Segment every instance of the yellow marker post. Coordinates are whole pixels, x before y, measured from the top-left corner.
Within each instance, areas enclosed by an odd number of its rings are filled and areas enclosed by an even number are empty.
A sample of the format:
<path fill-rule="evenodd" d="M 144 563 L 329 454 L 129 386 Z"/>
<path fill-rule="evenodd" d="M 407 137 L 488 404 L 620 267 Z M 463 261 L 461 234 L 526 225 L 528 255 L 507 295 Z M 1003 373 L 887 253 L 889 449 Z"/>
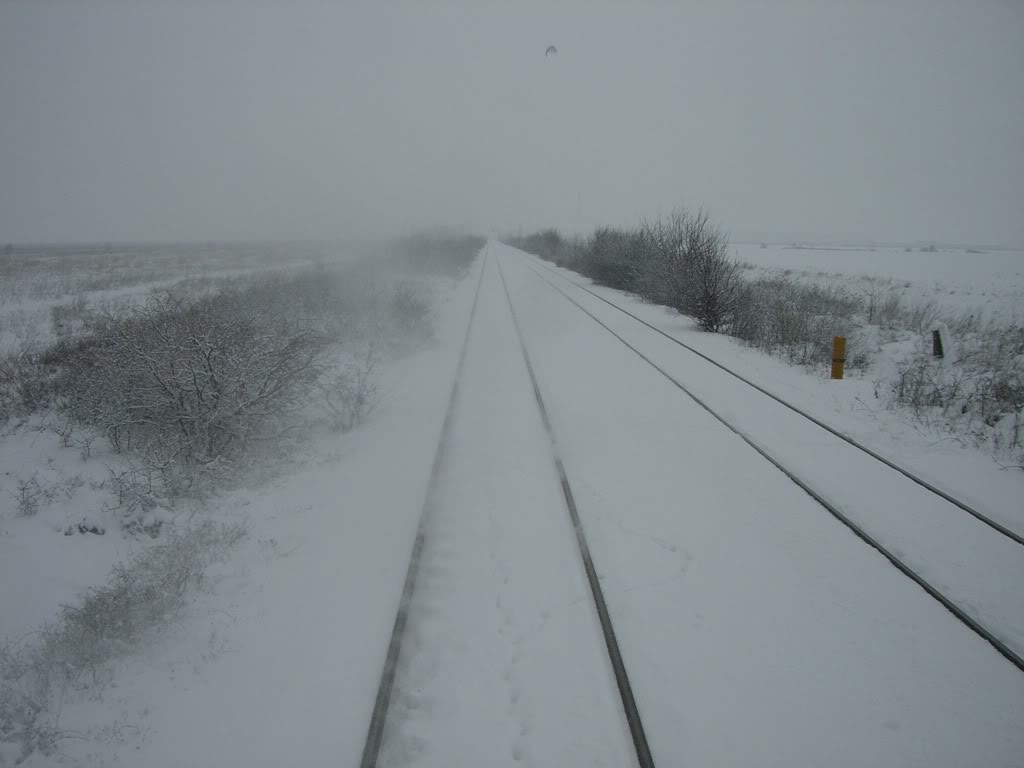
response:
<path fill-rule="evenodd" d="M 844 368 L 846 360 L 846 339 L 842 336 L 835 336 L 833 342 L 833 348 L 831 374 L 831 378 L 835 380 L 841 380 L 844 376 Z"/>

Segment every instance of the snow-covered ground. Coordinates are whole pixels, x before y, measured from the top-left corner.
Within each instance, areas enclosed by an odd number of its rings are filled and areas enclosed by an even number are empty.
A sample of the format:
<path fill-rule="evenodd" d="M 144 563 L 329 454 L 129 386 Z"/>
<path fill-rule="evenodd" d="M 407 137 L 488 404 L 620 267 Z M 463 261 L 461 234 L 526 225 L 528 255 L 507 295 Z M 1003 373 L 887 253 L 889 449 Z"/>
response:
<path fill-rule="evenodd" d="M 739 243 L 732 248 L 740 260 L 763 270 L 786 273 L 799 278 L 824 282 L 836 281 L 855 291 L 868 291 L 874 288 L 891 289 L 907 299 L 932 299 L 953 312 L 979 312 L 1024 320 L 1024 250 L 998 250 L 971 252 L 967 249 L 938 247 L 933 252 L 894 246 L 803 246 Z"/>
<path fill-rule="evenodd" d="M 49 343 L 63 333 L 74 331 L 86 311 L 102 311 L 141 303 L 151 290 L 167 288 L 184 281 L 209 287 L 219 282 L 315 264 L 351 262 L 364 255 L 361 250 L 346 250 L 338 245 L 284 244 L 222 245 L 179 245 L 108 248 L 81 247 L 29 248 L 4 255 L 0 272 L 0 355 L 15 350 L 27 342 L 42 345 Z"/>
<path fill-rule="evenodd" d="M 9 585 L 0 591 L 0 640 L 21 638 L 52 618 L 60 604 L 71 601 L 81 589 L 103 582 L 113 563 L 124 560 L 141 548 L 141 541 L 119 535 L 79 534 L 77 524 L 98 525 L 97 512 L 110 502 L 110 493 L 96 487 L 109 477 L 106 467 L 118 465 L 116 457 L 99 453 L 86 462 L 79 447 L 64 445 L 59 437 L 37 417 L 32 423 L 37 429 L 20 429 L 16 435 L 0 435 L 0 584 Z M 51 498 L 40 492 L 34 501 L 37 511 L 30 516 L 19 510 L 20 486 L 34 482 L 24 492 L 36 496 L 36 488 L 45 489 Z"/>
<path fill-rule="evenodd" d="M 482 286 L 443 462 L 427 508 L 427 539 L 380 761 L 388 766 L 627 765 L 634 757 L 570 524 L 498 270 L 503 270 L 577 502 L 655 759 L 659 765 L 1018 766 L 1024 751 L 1024 675 L 665 379 L 538 276 L 558 281 L 533 258 L 493 242 L 437 309 L 437 343 L 381 367 L 383 400 L 368 422 L 350 434 L 320 436 L 284 471 L 257 487 L 225 493 L 208 513 L 222 521 L 244 521 L 249 533 L 169 631 L 114 664 L 109 684 L 70 693 L 61 710 L 62 754 L 32 756 L 25 765 L 253 766 L 358 764 L 476 286 Z M 973 524 L 846 454 L 712 371 L 708 365 L 562 280 L 565 290 L 752 435 L 800 467 L 821 489 L 1021 650 L 1024 556 Z M 1021 530 L 1022 473 L 1003 472 L 979 451 L 930 441 L 891 412 L 860 406 L 871 398 L 861 381 L 829 382 L 720 337 L 699 333 L 679 317 L 603 288 L 601 293 Z M 17 610 L 20 633 L 84 583 L 49 586 L 45 599 L 15 599 L 0 605 L 0 638 Z M 65 546 L 112 547 L 112 536 L 62 536 L 33 520 L 15 519 Z M 76 474 L 77 448 L 55 460 L 64 476 Z M 35 460 L 7 454 L 7 465 Z"/>

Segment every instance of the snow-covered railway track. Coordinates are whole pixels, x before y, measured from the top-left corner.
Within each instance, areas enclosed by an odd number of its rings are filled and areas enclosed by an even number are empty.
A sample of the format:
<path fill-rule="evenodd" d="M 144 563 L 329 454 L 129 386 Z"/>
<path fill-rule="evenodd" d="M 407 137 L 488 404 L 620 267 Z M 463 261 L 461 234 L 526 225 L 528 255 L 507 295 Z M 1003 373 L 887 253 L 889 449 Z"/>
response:
<path fill-rule="evenodd" d="M 1012 586 L 1024 572 L 1024 552 L 1020 535 L 889 460 L 703 354 L 590 289 L 531 258 L 522 259 L 529 271 L 604 329 L 783 474 L 835 518 L 1020 670 L 1024 671 L 1021 642 L 1019 599 L 1012 594 Z M 872 520 L 870 514 L 861 514 L 860 500 L 853 494 L 840 495 L 834 486 L 822 491 L 823 473 L 803 466 L 750 430 L 735 415 L 735 396 L 724 409 L 703 396 L 675 370 L 670 370 L 669 354 L 650 345 L 650 339 L 667 340 L 723 372 L 750 392 L 757 391 L 818 432 L 839 439 L 834 441 L 856 453 L 864 460 L 902 480 L 906 480 L 898 498 L 879 493 L 874 497 L 896 509 L 928 509 L 927 496 L 950 508 L 971 514 L 953 522 L 946 514 L 947 525 L 974 526 L 966 540 L 957 530 L 916 547 L 915 534 L 924 532 L 919 516 L 890 527 Z M 636 326 L 627 330 L 587 306 L 535 268 L 539 266 L 614 309 Z M 987 614 L 993 617 L 993 624 L 1005 630 L 1005 634 L 986 623 Z M 936 530 L 929 530 L 928 535 L 935 538 Z"/>
<path fill-rule="evenodd" d="M 393 628 L 390 639 L 372 712 L 367 735 L 360 763 L 360 768 L 370 768 L 377 765 L 388 711 L 394 686 L 397 667 L 423 551 L 427 528 L 427 512 L 431 490 L 436 484 L 443 458 L 446 440 L 451 430 L 451 425 L 461 377 L 469 344 L 470 335 L 476 315 L 487 262 L 481 265 L 476 289 L 465 332 L 441 431 L 435 450 L 426 499 L 421 511 Z"/>
<path fill-rule="evenodd" d="M 500 263 L 485 252 L 477 288 L 371 716 L 360 767 L 400 765 L 519 764 L 655 765 L 576 504 Z"/>
<path fill-rule="evenodd" d="M 499 261 L 498 270 L 515 327 L 524 362 L 528 371 L 539 412 L 552 447 L 554 461 L 567 508 L 576 537 L 578 548 L 600 623 L 603 637 L 640 768 L 654 768 L 654 762 L 607 605 L 564 465 L 555 442 L 550 419 L 519 323 L 515 308 Z"/>

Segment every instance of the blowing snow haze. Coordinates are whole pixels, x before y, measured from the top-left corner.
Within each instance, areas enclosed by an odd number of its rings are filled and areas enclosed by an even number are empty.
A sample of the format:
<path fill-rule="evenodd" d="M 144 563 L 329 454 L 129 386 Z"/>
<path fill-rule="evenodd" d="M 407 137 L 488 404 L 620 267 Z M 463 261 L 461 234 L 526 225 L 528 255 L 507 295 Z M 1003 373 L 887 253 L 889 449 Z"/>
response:
<path fill-rule="evenodd" d="M 1024 90 L 1024 4 L 1016 2 L 822 2 L 471 4 L 62 2 L 0 3 L 0 240 L 18 242 L 134 240 L 311 239 L 367 237 L 445 225 L 481 231 L 529 230 L 549 225 L 580 232 L 599 224 L 629 224 L 679 205 L 704 206 L 738 238 L 806 237 L 1009 244 L 1024 243 Z"/>
<path fill-rule="evenodd" d="M 227 0 L 0 0 L 0 766 L 444 768 L 746 766 L 951 768 L 1024 765 L 1024 46 L 1024 0 L 707 0 L 702 2 Z"/>

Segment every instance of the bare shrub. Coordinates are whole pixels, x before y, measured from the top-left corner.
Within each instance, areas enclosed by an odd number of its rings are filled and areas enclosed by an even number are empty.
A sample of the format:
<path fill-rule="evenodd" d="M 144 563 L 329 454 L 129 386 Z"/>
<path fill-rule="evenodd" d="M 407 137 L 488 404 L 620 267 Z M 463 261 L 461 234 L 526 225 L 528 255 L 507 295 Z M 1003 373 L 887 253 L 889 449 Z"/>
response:
<path fill-rule="evenodd" d="M 56 368 L 43 350 L 33 343 L 22 343 L 17 349 L 5 356 L 0 357 L 0 424 L 13 416 L 21 416 L 46 408 L 51 404 L 55 390 L 55 378 Z"/>
<path fill-rule="evenodd" d="M 25 644 L 0 643 L 0 742 L 16 744 L 23 760 L 37 750 L 50 755 L 63 735 L 59 729 L 57 704 L 68 690 L 104 682 L 104 666 L 114 658 L 134 651 L 148 634 L 174 620 L 184 605 L 188 591 L 202 586 L 207 568 L 224 557 L 246 531 L 239 526 L 225 526 L 206 521 L 189 530 L 170 535 L 127 562 L 115 566 L 105 586 L 91 590 L 77 604 L 63 606 L 54 622 L 45 626 Z"/>
<path fill-rule="evenodd" d="M 117 469 L 108 468 L 109 479 L 103 485 L 112 495 L 112 504 L 106 509 L 116 514 L 123 529 L 131 534 L 144 533 L 154 538 L 160 532 L 162 524 L 159 518 L 152 520 L 147 519 L 147 515 L 161 506 L 166 498 L 180 494 L 183 489 L 169 485 L 179 479 L 177 475 L 151 463 L 129 462 Z M 196 482 L 194 476 L 191 481 Z"/>
<path fill-rule="evenodd" d="M 640 230 L 644 245 L 645 262 L 637 278 L 638 293 L 648 301 L 672 307 L 681 312 L 685 312 L 686 300 L 689 288 L 686 267 L 686 238 L 687 216 L 684 211 L 677 211 L 669 216 L 643 223 Z"/>
<path fill-rule="evenodd" d="M 679 209 L 668 216 L 644 223 L 637 231 L 600 227 L 585 241 L 575 241 L 564 238 L 554 229 L 509 241 L 514 245 L 592 278 L 602 285 L 636 292 L 649 301 L 672 307 L 681 313 L 693 317 L 702 329 L 717 333 L 732 322 L 741 290 L 744 265 L 729 255 L 727 238 L 703 209 L 695 212 Z"/>
<path fill-rule="evenodd" d="M 38 472 L 28 477 L 16 476 L 16 489 L 12 494 L 15 499 L 17 513 L 21 516 L 28 517 L 36 515 L 43 504 L 48 504 L 58 497 L 68 499 L 72 498 L 77 490 L 86 484 L 80 473 L 48 480 L 41 479 Z"/>
<path fill-rule="evenodd" d="M 576 255 L 576 261 L 585 263 L 586 274 L 600 284 L 617 289 L 633 291 L 637 289 L 637 283 L 645 261 L 645 242 L 642 233 L 606 227 L 596 229 Z"/>
<path fill-rule="evenodd" d="M 533 234 L 508 239 L 509 243 L 520 249 L 539 256 L 559 266 L 575 270 L 583 274 L 588 274 L 586 270 L 588 243 L 578 238 L 566 238 L 553 227 Z"/>
<path fill-rule="evenodd" d="M 702 232 L 696 233 L 692 253 L 691 315 L 695 318 L 702 329 L 711 332 L 718 332 L 733 323 L 741 289 L 740 266 L 726 254 L 726 240 L 718 230 L 704 231 L 701 223 Z"/>
<path fill-rule="evenodd" d="M 556 229 L 550 228 L 525 238 L 524 244 L 532 251 L 545 258 L 558 263 L 565 257 L 568 243 Z"/>
<path fill-rule="evenodd" d="M 966 394 L 971 373 L 960 365 L 947 370 L 927 352 L 921 350 L 912 356 L 897 363 L 897 375 L 891 386 L 897 403 L 910 407 L 919 419 L 923 418 L 929 409 L 937 408 L 943 411 Z"/>
<path fill-rule="evenodd" d="M 981 332 L 984 324 L 983 320 L 984 316 L 983 312 L 965 312 L 945 318 L 945 323 L 946 327 L 951 334 L 956 337 L 966 337 L 972 334 L 977 334 Z"/>
<path fill-rule="evenodd" d="M 50 309 L 51 321 L 51 328 L 55 337 L 59 339 L 66 339 L 81 331 L 87 322 L 90 313 L 88 299 L 84 294 L 80 294 L 69 302 L 52 305 Z"/>
<path fill-rule="evenodd" d="M 391 314 L 400 331 L 407 333 L 429 329 L 430 304 L 419 289 L 412 282 L 403 280 L 396 283 L 391 291 L 390 304 Z"/>
<path fill-rule="evenodd" d="M 38 513 L 41 499 L 44 495 L 43 490 L 36 476 L 28 478 L 17 478 L 17 488 L 14 494 L 18 516 L 31 517 Z"/>
<path fill-rule="evenodd" d="M 860 305 L 858 299 L 839 286 L 802 283 L 790 277 L 776 276 L 747 281 L 740 291 L 734 323 L 729 330 L 730 334 L 764 351 L 775 354 L 794 364 L 819 366 L 830 357 L 833 337 L 837 335 L 850 336 L 854 326 L 854 316 Z M 855 367 L 859 361 L 855 343 L 848 346 L 848 359 Z"/>
<path fill-rule="evenodd" d="M 268 323 L 260 308 L 243 294 L 225 294 L 198 300 L 177 297 L 164 290 L 153 294 L 144 306 L 131 308 L 124 316 L 104 316 L 93 338 L 77 347 L 62 387 L 62 409 L 76 420 L 103 431 L 116 450 L 136 449 L 147 455 L 190 465 L 201 465 L 238 456 L 251 438 L 275 418 L 280 418 L 302 403 L 320 374 L 326 341 L 320 333 L 286 323 Z"/>
<path fill-rule="evenodd" d="M 339 370 L 326 377 L 321 384 L 322 406 L 328 417 L 333 429 L 346 432 L 359 425 L 375 409 L 378 399 L 378 393 L 374 374 L 378 363 L 376 352 L 371 345 L 360 358 L 345 365 Z"/>
<path fill-rule="evenodd" d="M 896 290 L 890 290 L 890 292 L 880 299 L 874 319 L 877 324 L 884 328 L 889 329 L 899 328 L 902 319 L 904 315 L 904 308 L 901 295 Z"/>
<path fill-rule="evenodd" d="M 711 223 L 707 212 L 700 210 L 686 219 L 684 261 L 690 279 L 688 293 L 689 313 L 705 331 L 717 332 L 730 323 L 736 310 L 740 284 L 740 265 L 727 253 L 728 243 L 726 237 L 719 228 Z"/>
<path fill-rule="evenodd" d="M 891 293 L 891 285 L 887 281 L 883 281 L 877 278 L 866 277 L 867 286 L 861 290 L 864 297 L 864 308 L 867 314 L 866 320 L 868 325 L 874 325 L 879 323 L 879 317 L 881 305 L 885 300 L 886 292 L 887 287 Z"/>
<path fill-rule="evenodd" d="M 711 222 L 709 214 L 703 210 L 692 212 L 680 208 L 669 216 L 645 223 L 636 237 L 630 241 L 628 269 L 637 291 L 647 300 L 672 307 L 681 313 L 693 317 L 702 329 L 716 333 L 733 322 L 742 288 L 742 265 L 728 254 L 728 241 L 720 229 Z"/>
<path fill-rule="evenodd" d="M 917 351 L 897 364 L 897 375 L 891 386 L 891 404 L 907 409 L 919 420 L 953 434 L 966 437 L 976 444 L 990 443 L 997 456 L 1012 460 L 1018 467 L 1024 464 L 1024 327 L 989 322 L 977 330 L 969 332 L 966 336 L 947 339 L 947 355 L 942 361 L 933 358 L 924 339 Z M 964 320 L 965 327 L 976 327 L 977 319 Z"/>
<path fill-rule="evenodd" d="M 943 318 L 945 313 L 938 303 L 932 299 L 916 299 L 903 309 L 902 326 L 918 334 L 924 334 L 932 331 Z"/>

